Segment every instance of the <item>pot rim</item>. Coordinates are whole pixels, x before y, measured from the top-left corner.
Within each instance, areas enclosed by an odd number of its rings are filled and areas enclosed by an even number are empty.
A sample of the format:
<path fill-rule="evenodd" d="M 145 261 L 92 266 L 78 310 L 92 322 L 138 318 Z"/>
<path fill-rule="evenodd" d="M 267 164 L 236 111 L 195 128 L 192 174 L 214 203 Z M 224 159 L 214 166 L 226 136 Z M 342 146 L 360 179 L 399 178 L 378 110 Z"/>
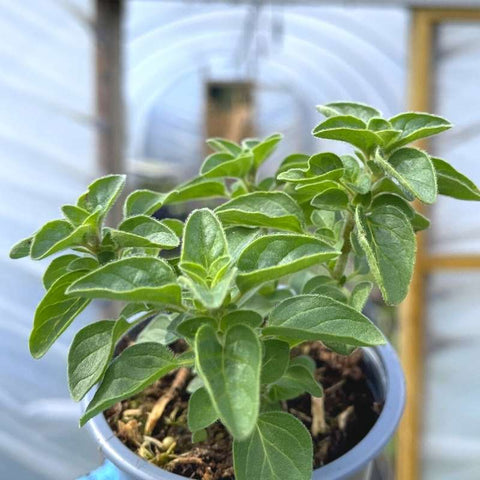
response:
<path fill-rule="evenodd" d="M 356 445 L 342 456 L 330 463 L 313 471 L 312 480 L 338 480 L 347 478 L 364 468 L 372 460 L 378 456 L 393 435 L 401 418 L 405 403 L 405 381 L 402 369 L 397 354 L 391 345 L 389 343 L 380 346 L 363 348 L 375 370 L 384 391 L 384 404 L 379 417 L 367 435 Z M 87 423 L 88 427 L 98 443 L 102 453 L 122 471 L 140 480 L 185 480 L 185 477 L 169 472 L 148 462 L 137 455 L 122 443 L 114 434 L 102 412 Z M 83 401 L 84 407 L 91 399 L 94 392 L 90 392 Z"/>

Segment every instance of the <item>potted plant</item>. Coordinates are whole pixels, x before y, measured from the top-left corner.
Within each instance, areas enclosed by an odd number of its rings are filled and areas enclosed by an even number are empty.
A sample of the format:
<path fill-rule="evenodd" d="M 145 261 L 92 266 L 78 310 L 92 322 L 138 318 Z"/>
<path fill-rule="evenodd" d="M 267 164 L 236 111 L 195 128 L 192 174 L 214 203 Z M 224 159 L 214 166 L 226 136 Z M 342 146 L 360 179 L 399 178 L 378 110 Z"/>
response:
<path fill-rule="evenodd" d="M 318 381 L 318 344 L 347 357 L 361 347 L 361 364 L 376 400 L 383 402 L 383 409 L 370 431 L 358 444 L 336 460 L 314 471 L 313 478 L 345 478 L 360 472 L 390 439 L 400 418 L 404 401 L 403 378 L 395 355 L 378 328 L 361 312 L 375 283 L 387 304 L 396 305 L 406 297 L 414 266 L 415 232 L 427 228 L 430 222 L 411 205 L 415 199 L 432 205 L 438 193 L 465 200 L 480 200 L 477 186 L 447 163 L 407 144 L 451 128 L 449 121 L 435 115 L 407 112 L 385 120 L 377 110 L 364 104 L 337 102 L 317 108 L 327 118 L 313 130 L 313 136 L 346 142 L 354 148 L 353 155 L 338 156 L 332 153 L 292 154 L 281 163 L 275 176 L 258 181 L 257 172 L 282 138 L 278 133 L 263 140 L 247 139 L 240 145 L 217 137 L 207 142 L 214 152 L 203 162 L 199 177 L 166 194 L 142 189 L 128 195 L 123 206 L 124 218 L 117 227 L 105 226 L 104 219 L 124 187 L 125 176 L 109 175 L 93 182 L 75 204 L 62 206 L 64 218 L 51 221 L 12 248 L 11 258 L 30 257 L 37 260 L 68 250 L 50 262 L 43 278 L 46 293 L 35 313 L 29 348 L 35 358 L 41 357 L 94 298 L 124 302 L 118 319 L 97 321 L 81 329 L 74 338 L 68 357 L 68 381 L 73 400 L 89 399 L 80 425 L 90 422 L 104 452 L 128 478 L 149 479 L 185 478 L 157 467 L 186 463 L 181 449 L 223 444 L 225 458 L 232 443 L 233 463 L 229 476 L 207 470 L 202 477 L 189 472 L 189 478 L 235 478 L 239 480 L 312 479 L 313 445 L 327 428 L 322 387 Z M 151 215 L 164 205 L 208 198 L 223 199 L 215 209 L 195 209 L 184 223 L 173 219 L 158 220 Z M 169 412 L 168 432 L 190 429 L 192 440 L 159 433 L 159 425 L 175 395 L 184 403 L 184 413 Z M 143 459 L 124 446 L 113 434 L 102 413 L 109 408 L 109 421 Z M 147 409 L 141 402 L 149 398 L 145 389 L 151 385 L 160 392 Z M 299 398 L 307 398 L 308 412 L 289 407 Z M 125 334 L 134 331 L 135 342 L 125 342 Z"/>

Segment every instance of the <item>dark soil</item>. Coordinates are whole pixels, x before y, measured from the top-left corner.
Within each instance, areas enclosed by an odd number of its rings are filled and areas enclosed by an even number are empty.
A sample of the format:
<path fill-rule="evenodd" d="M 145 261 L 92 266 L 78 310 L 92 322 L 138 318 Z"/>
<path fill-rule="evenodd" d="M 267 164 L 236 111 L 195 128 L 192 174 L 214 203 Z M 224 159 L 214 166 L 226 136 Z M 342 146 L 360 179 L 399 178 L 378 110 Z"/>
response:
<path fill-rule="evenodd" d="M 105 413 L 108 422 L 115 433 L 129 448 L 147 460 L 167 470 L 188 478 L 203 480 L 234 480 L 231 453 L 231 438 L 218 422 L 208 428 L 208 438 L 204 442 L 192 444 L 186 419 L 189 394 L 185 386 L 176 392 L 150 436 L 144 436 L 144 427 L 149 413 L 158 399 L 165 395 L 176 376 L 174 372 L 160 380 L 140 394 L 128 400 L 118 403 Z M 363 368 L 362 354 L 360 350 L 347 357 L 339 356 L 326 349 L 319 342 L 305 345 L 293 354 L 309 354 L 317 363 L 316 376 L 325 390 L 324 400 L 325 422 L 323 432 L 314 437 L 314 469 L 338 458 L 358 443 L 369 431 L 379 416 L 381 405 L 376 403 L 367 384 Z M 284 403 L 284 408 L 301 420 L 311 432 L 312 426 L 312 407 L 310 395 L 304 395 Z"/>

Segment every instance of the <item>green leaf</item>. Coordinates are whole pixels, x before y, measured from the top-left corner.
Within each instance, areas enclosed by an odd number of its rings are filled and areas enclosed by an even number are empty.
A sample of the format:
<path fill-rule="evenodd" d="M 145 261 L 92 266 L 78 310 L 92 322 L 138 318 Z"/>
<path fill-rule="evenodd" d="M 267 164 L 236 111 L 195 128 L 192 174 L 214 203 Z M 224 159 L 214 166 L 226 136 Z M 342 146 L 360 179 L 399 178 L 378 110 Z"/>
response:
<path fill-rule="evenodd" d="M 342 160 L 336 155 L 332 153 L 320 153 L 309 158 L 307 168 L 294 168 L 283 172 L 278 175 L 278 180 L 304 184 L 311 183 L 315 183 L 326 180 L 337 180 L 344 174 L 344 166 Z"/>
<path fill-rule="evenodd" d="M 430 220 L 418 212 L 415 212 L 414 216 L 411 220 L 411 223 L 413 228 L 415 232 L 421 231 L 429 228 L 430 224 Z"/>
<path fill-rule="evenodd" d="M 179 239 L 175 233 L 168 227 L 154 218 L 144 215 L 130 216 L 118 226 L 118 230 L 110 230 L 113 241 L 117 243 L 120 247 L 138 247 L 172 249 L 179 245 Z"/>
<path fill-rule="evenodd" d="M 323 389 L 316 381 L 311 371 L 303 365 L 297 364 L 289 367 L 283 376 L 270 386 L 268 395 L 270 400 L 274 402 L 275 401 L 287 400 L 295 398 L 306 392 L 315 397 L 321 397 L 323 394 Z"/>
<path fill-rule="evenodd" d="M 237 274 L 237 268 L 232 268 L 222 275 L 220 279 L 208 286 L 196 282 L 190 278 L 186 277 L 179 277 L 179 281 L 182 286 L 190 290 L 196 300 L 200 302 L 208 309 L 216 309 L 221 307 L 232 288 L 233 283 Z"/>
<path fill-rule="evenodd" d="M 236 225 L 266 227 L 283 230 L 288 230 L 297 232 L 301 232 L 304 221 L 303 213 L 299 206 L 290 196 L 283 192 L 255 192 L 244 195 L 229 201 L 223 204 L 215 210 L 222 223 L 229 225 Z"/>
<path fill-rule="evenodd" d="M 310 480 L 312 475 L 312 465 L 313 451 L 311 435 L 302 423 L 290 414 L 283 412 L 267 412 L 260 415 L 255 429 L 250 437 L 243 441 L 234 440 L 233 452 L 235 475 L 236 480 L 277 480 L 281 479 L 296 480 Z"/>
<path fill-rule="evenodd" d="M 194 340 L 197 332 L 202 326 L 207 325 L 211 326 L 215 331 L 217 328 L 217 322 L 214 318 L 205 316 L 194 316 L 196 317 L 187 318 L 183 320 L 176 326 L 176 330 L 181 336 L 186 338 L 190 340 Z"/>
<path fill-rule="evenodd" d="M 131 326 L 125 319 L 121 318 L 118 320 L 102 320 L 86 326 L 79 331 L 74 338 L 69 351 L 68 358 L 68 379 L 70 394 L 75 401 L 81 400 L 84 396 L 102 377 L 113 354 L 115 344 L 120 338 Z"/>
<path fill-rule="evenodd" d="M 31 246 L 33 242 L 34 236 L 32 236 L 21 240 L 14 245 L 13 246 L 10 251 L 9 256 L 12 259 L 18 259 L 26 257 L 30 255 Z"/>
<path fill-rule="evenodd" d="M 331 211 L 344 210 L 348 208 L 349 204 L 349 198 L 346 192 L 341 188 L 330 188 L 317 195 L 312 199 L 311 204 L 312 206 L 321 210 L 327 210 Z"/>
<path fill-rule="evenodd" d="M 236 143 L 227 139 L 216 137 L 205 140 L 209 147 L 216 151 L 229 153 L 234 155 L 238 155 L 243 149 Z"/>
<path fill-rule="evenodd" d="M 388 304 L 398 304 L 405 298 L 412 276 L 415 258 L 416 245 L 414 232 L 409 220 L 404 213 L 394 206 L 382 206 L 375 209 L 367 216 L 362 213 L 361 209 L 357 208 L 355 219 L 360 244 L 366 255 L 372 273 L 381 290 L 383 297 Z"/>
<path fill-rule="evenodd" d="M 73 321 L 84 309 L 90 301 L 82 298 L 73 298 L 66 295 L 67 288 L 78 279 L 85 275 L 85 271 L 74 271 L 66 274 L 56 280 L 51 286 L 37 307 L 35 314 L 33 328 L 29 340 L 30 352 L 34 358 L 40 358 L 45 354 L 57 339 L 68 327 Z"/>
<path fill-rule="evenodd" d="M 221 224 L 214 212 L 206 208 L 195 210 L 188 218 L 185 225 L 180 262 L 180 268 L 191 276 L 201 281 L 202 279 L 206 281 L 212 280 L 227 266 L 229 259 L 229 255 L 226 237 Z"/>
<path fill-rule="evenodd" d="M 138 215 L 151 215 L 163 206 L 167 194 L 144 189 L 142 190 L 137 190 L 128 195 L 123 208 L 124 216 L 127 217 Z"/>
<path fill-rule="evenodd" d="M 222 181 L 199 177 L 178 186 L 171 192 L 167 196 L 164 202 L 165 205 L 209 198 L 224 198 L 228 196 L 224 183 Z"/>
<path fill-rule="evenodd" d="M 395 130 L 389 121 L 382 118 L 374 117 L 376 118 L 371 118 L 368 122 L 367 128 L 377 133 L 377 135 L 381 137 L 385 145 L 389 144 L 398 138 L 402 134 L 401 130 Z"/>
<path fill-rule="evenodd" d="M 89 298 L 101 298 L 134 302 L 145 302 L 173 304 L 177 305 L 181 303 L 181 293 L 180 288 L 176 283 L 176 275 L 167 262 L 159 258 L 149 257 L 131 257 L 111 262 L 79 279 L 68 288 L 67 294 Z"/>
<path fill-rule="evenodd" d="M 244 291 L 272 280 L 276 280 L 284 276 L 298 271 L 321 262 L 337 257 L 339 253 L 326 243 L 312 237 L 304 235 L 275 234 L 264 236 L 256 239 L 244 249 L 239 258 L 237 264 L 239 271 L 237 278 L 237 284 L 242 291 Z"/>
<path fill-rule="evenodd" d="M 217 413 L 213 405 L 207 390 L 203 387 L 199 387 L 190 397 L 188 405 L 188 427 L 190 431 L 195 432 L 206 428 L 216 421 L 218 417 Z"/>
<path fill-rule="evenodd" d="M 174 318 L 176 318 L 161 312 L 153 318 L 140 333 L 136 339 L 136 343 L 157 342 L 163 345 L 168 345 L 174 342 L 178 338 L 171 326 Z"/>
<path fill-rule="evenodd" d="M 47 291 L 55 281 L 62 276 L 68 272 L 68 267 L 71 262 L 78 259 L 83 258 L 73 254 L 68 254 L 55 258 L 50 264 L 45 271 L 43 278 L 43 285 Z"/>
<path fill-rule="evenodd" d="M 191 441 L 193 443 L 198 443 L 206 441 L 208 437 L 208 435 L 207 431 L 203 429 L 198 431 L 192 432 Z"/>
<path fill-rule="evenodd" d="M 389 121 L 395 130 L 401 130 L 402 132 L 399 138 L 392 143 L 388 148 L 392 149 L 401 147 L 419 139 L 440 133 L 451 128 L 452 124 L 442 117 L 424 113 L 412 112 L 408 112 L 397 115 L 391 118 Z"/>
<path fill-rule="evenodd" d="M 245 325 L 237 325 L 227 330 L 223 345 L 217 340 L 215 330 L 210 326 L 206 325 L 201 327 L 197 333 L 195 341 L 196 365 L 220 419 L 230 433 L 237 439 L 244 439 L 250 435 L 255 426 L 259 411 L 260 375 L 262 356 L 260 343 L 254 331 Z"/>
<path fill-rule="evenodd" d="M 89 271 L 99 268 L 99 263 L 95 258 L 91 257 L 77 257 L 70 262 L 67 267 L 67 271 L 73 271 L 80 270 Z"/>
<path fill-rule="evenodd" d="M 360 312 L 362 311 L 368 299 L 374 285 L 370 282 L 366 281 L 367 282 L 361 282 L 355 285 L 351 293 L 350 300 L 350 305 L 355 309 Z"/>
<path fill-rule="evenodd" d="M 174 218 L 166 218 L 162 219 L 161 223 L 165 225 L 169 228 L 180 238 L 183 236 L 184 224 L 181 220 Z"/>
<path fill-rule="evenodd" d="M 278 143 L 283 139 L 283 135 L 279 133 L 275 133 L 266 138 L 258 143 L 252 147 L 253 159 L 253 164 L 255 168 L 260 167 L 271 155 L 275 150 Z"/>
<path fill-rule="evenodd" d="M 223 316 L 220 322 L 220 326 L 221 330 L 225 331 L 229 328 L 239 324 L 248 326 L 253 329 L 257 328 L 263 323 L 263 319 L 261 315 L 257 312 L 252 310 L 235 310 L 230 312 Z"/>
<path fill-rule="evenodd" d="M 264 353 L 261 377 L 261 383 L 272 383 L 279 379 L 285 372 L 289 364 L 290 348 L 288 343 L 275 339 L 268 339 L 263 342 L 264 348 Z"/>
<path fill-rule="evenodd" d="M 400 211 L 401 210 L 410 220 L 414 218 L 415 212 L 412 206 L 405 199 L 398 195 L 391 193 L 381 193 L 373 198 L 371 205 L 372 208 L 377 208 L 385 205 L 389 205 L 397 207 Z"/>
<path fill-rule="evenodd" d="M 374 196 L 383 193 L 392 193 L 404 198 L 409 202 L 414 200 L 415 196 L 413 195 L 407 190 L 402 186 L 395 181 L 387 177 L 383 177 L 373 185 L 372 189 L 372 193 Z"/>
<path fill-rule="evenodd" d="M 251 150 L 241 152 L 238 156 L 223 152 L 212 154 L 206 158 L 200 170 L 201 175 L 206 178 L 217 178 L 221 177 L 240 178 L 244 177 L 250 170 L 253 164 L 253 154 Z"/>
<path fill-rule="evenodd" d="M 334 102 L 324 105 L 317 105 L 316 109 L 326 117 L 341 116 L 347 115 L 359 118 L 365 122 L 367 122 L 374 117 L 381 117 L 381 112 L 370 106 L 365 104 L 353 102 Z"/>
<path fill-rule="evenodd" d="M 369 319 L 351 307 L 328 297 L 317 295 L 299 295 L 283 301 L 272 311 L 267 326 L 263 331 L 265 335 L 275 335 L 300 341 L 317 340 L 329 342 L 336 342 L 354 345 L 376 345 L 385 343 L 383 335 Z"/>
<path fill-rule="evenodd" d="M 307 355 L 299 355 L 291 359 L 290 364 L 291 365 L 301 365 L 305 367 L 313 375 L 315 372 L 316 368 L 316 364 L 315 360 L 311 357 Z"/>
<path fill-rule="evenodd" d="M 401 148 L 393 153 L 389 158 L 387 163 L 378 153 L 375 160 L 378 164 L 382 166 L 386 173 L 391 176 L 396 180 L 407 190 L 420 200 L 425 203 L 431 204 L 435 201 L 437 193 L 437 182 L 435 172 L 431 161 L 427 154 L 415 148 Z"/>
<path fill-rule="evenodd" d="M 63 205 L 61 209 L 65 217 L 72 225 L 72 226 L 76 227 L 82 224 L 88 217 L 90 215 L 88 211 L 74 205 Z"/>
<path fill-rule="evenodd" d="M 256 228 L 238 227 L 230 227 L 225 229 L 225 235 L 227 240 L 228 248 L 231 257 L 233 262 L 236 262 L 239 256 L 246 246 L 250 244 L 254 240 L 261 234 L 261 230 Z"/>
<path fill-rule="evenodd" d="M 317 126 L 313 131 L 313 135 L 316 137 L 342 141 L 350 144 L 358 148 L 363 152 L 370 152 L 375 146 L 384 144 L 381 137 L 374 132 L 368 130 L 365 122 L 355 117 L 348 115 L 342 115 L 329 118 Z"/>
<path fill-rule="evenodd" d="M 134 395 L 179 366 L 172 353 L 168 348 L 158 343 L 143 343 L 129 347 L 116 357 L 107 369 L 101 384 L 80 420 L 80 427 L 99 413 L 119 401 Z"/>
<path fill-rule="evenodd" d="M 438 193 L 458 199 L 463 200 L 467 200 L 480 201 L 480 191 L 476 185 L 468 178 L 459 172 L 452 166 L 442 159 L 432 157 L 431 159 L 435 169 L 438 183 Z"/>
<path fill-rule="evenodd" d="M 293 168 L 308 168 L 308 161 L 310 157 L 309 155 L 300 153 L 296 153 L 288 156 L 284 159 L 277 170 L 277 177 L 283 172 Z"/>
<path fill-rule="evenodd" d="M 91 213 L 99 209 L 102 213 L 102 217 L 108 212 L 122 191 L 124 187 L 126 179 L 126 175 L 107 175 L 96 180 L 88 186 L 87 191 L 78 198 L 77 206 Z"/>
<path fill-rule="evenodd" d="M 68 221 L 62 220 L 54 220 L 47 223 L 35 234 L 31 247 L 31 252 L 32 258 L 37 259 L 43 258 L 49 254 L 49 252 L 55 245 L 69 237 L 75 229 Z"/>

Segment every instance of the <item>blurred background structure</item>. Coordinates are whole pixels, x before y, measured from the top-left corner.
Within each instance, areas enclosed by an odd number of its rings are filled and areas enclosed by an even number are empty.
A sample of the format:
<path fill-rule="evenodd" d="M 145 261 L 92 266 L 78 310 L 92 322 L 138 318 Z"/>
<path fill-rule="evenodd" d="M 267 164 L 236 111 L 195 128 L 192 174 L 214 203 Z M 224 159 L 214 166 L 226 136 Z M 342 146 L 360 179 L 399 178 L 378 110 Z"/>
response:
<path fill-rule="evenodd" d="M 329 1 L 314 0 L 282 1 L 120 0 L 0 0 L 0 235 L 0 478 L 64 480 L 74 478 L 98 465 L 101 460 L 87 431 L 76 428 L 81 407 L 69 399 L 66 384 L 66 353 L 72 336 L 68 331 L 41 362 L 29 358 L 27 340 L 35 307 L 43 294 L 39 279 L 46 264 L 7 260 L 9 246 L 59 214 L 58 207 L 79 195 L 92 177 L 107 172 L 129 172 L 130 188 L 143 185 L 161 190 L 188 178 L 198 167 L 206 153 L 204 139 L 212 134 L 237 139 L 244 136 L 264 136 L 278 130 L 286 135 L 273 162 L 294 151 L 313 153 L 326 148 L 342 151 L 342 146 L 312 138 L 309 131 L 320 120 L 313 105 L 339 100 L 369 102 L 389 116 L 405 109 L 428 110 L 450 119 L 457 127 L 429 145 L 436 155 L 444 157 L 480 184 L 480 1 Z M 477 367 L 480 350 L 480 323 L 478 319 L 480 279 L 480 216 L 477 204 L 443 199 L 429 212 L 434 228 L 421 240 L 414 287 L 400 312 L 398 339 L 409 387 L 407 410 L 396 446 L 398 480 L 480 479 L 480 378 Z M 85 322 L 102 314 L 99 307 L 88 309 L 77 322 Z"/>

